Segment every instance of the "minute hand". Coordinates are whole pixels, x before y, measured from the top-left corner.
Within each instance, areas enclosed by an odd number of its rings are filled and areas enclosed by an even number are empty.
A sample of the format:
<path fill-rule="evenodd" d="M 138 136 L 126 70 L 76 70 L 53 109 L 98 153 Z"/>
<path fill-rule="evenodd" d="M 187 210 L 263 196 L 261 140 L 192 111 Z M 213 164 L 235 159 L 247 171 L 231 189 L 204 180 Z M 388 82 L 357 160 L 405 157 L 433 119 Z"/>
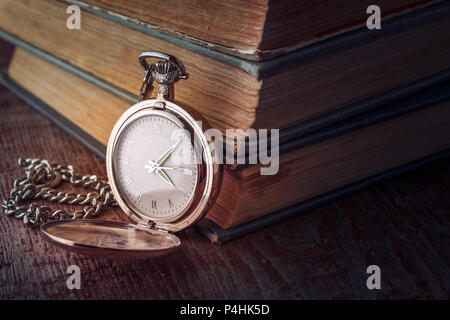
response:
<path fill-rule="evenodd" d="M 182 140 L 178 140 L 175 144 L 166 151 L 156 162 L 157 166 L 161 165 L 170 155 L 173 151 L 178 145 L 181 141 Z"/>

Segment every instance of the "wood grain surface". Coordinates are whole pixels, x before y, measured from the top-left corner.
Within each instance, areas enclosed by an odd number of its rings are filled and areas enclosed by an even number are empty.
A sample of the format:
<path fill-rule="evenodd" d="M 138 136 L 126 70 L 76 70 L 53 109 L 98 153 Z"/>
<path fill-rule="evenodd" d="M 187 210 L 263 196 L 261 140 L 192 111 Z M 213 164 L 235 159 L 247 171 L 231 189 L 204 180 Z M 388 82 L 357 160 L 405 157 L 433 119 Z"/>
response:
<path fill-rule="evenodd" d="M 184 248 L 174 254 L 155 260 L 117 260 L 99 259 L 71 254 L 47 244 L 39 232 L 25 227 L 21 221 L 0 215 L 0 299 L 27 298 L 82 299 L 116 298 L 120 299 L 151 298 L 215 298 L 219 299 L 246 298 L 277 298 L 300 299 L 323 298 L 448 298 L 450 286 L 449 214 L 450 210 L 450 160 L 435 165 L 369 189 L 306 214 L 221 246 L 213 245 L 192 229 L 179 233 Z M 102 161 L 3 87 L 0 87 L 0 197 L 6 197 L 14 180 L 20 173 L 15 166 L 18 156 L 40 157 L 63 163 L 71 163 L 79 173 L 105 174 L 105 166 Z M 382 290 L 369 291 L 366 287 L 366 267 L 373 264 L 380 265 L 382 273 Z M 82 289 L 73 291 L 66 288 L 67 267 L 73 264 L 80 266 L 82 274 Z M 126 220 L 118 210 L 106 212 L 102 219 Z"/>
<path fill-rule="evenodd" d="M 193 229 L 179 233 L 184 248 L 173 254 L 156 260 L 119 260 L 99 259 L 71 254 L 45 242 L 39 231 L 26 228 L 21 221 L 0 214 L 0 299 L 137 299 L 191 298 L 196 299 L 263 299 L 267 298 L 282 299 L 342 298 L 347 299 L 449 298 L 450 282 L 449 214 L 450 210 L 450 159 L 361 192 L 331 204 L 221 246 L 212 245 Z M 0 199 L 7 196 L 13 182 L 21 173 L 16 166 L 17 157 L 38 157 L 72 165 L 81 174 L 106 174 L 104 163 L 51 122 L 32 109 L 5 88 L 0 87 Z M 381 267 L 381 290 L 369 291 L 366 286 L 366 267 L 373 264 Z M 67 266 L 77 264 L 81 270 L 81 290 L 68 290 L 66 286 Z M 126 220 L 119 210 L 105 212 L 102 220 Z M 6 66 L 11 50 L 0 43 L 0 65 Z"/>

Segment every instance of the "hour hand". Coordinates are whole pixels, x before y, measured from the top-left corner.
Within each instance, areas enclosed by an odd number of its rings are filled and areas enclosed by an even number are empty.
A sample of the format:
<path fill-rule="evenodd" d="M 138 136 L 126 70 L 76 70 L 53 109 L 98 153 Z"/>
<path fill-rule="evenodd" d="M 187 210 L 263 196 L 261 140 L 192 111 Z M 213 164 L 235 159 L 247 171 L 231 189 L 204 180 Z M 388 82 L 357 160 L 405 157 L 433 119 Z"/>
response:
<path fill-rule="evenodd" d="M 165 181 L 171 186 L 174 187 L 174 185 L 170 179 L 163 170 L 159 169 L 156 169 L 156 173 Z"/>

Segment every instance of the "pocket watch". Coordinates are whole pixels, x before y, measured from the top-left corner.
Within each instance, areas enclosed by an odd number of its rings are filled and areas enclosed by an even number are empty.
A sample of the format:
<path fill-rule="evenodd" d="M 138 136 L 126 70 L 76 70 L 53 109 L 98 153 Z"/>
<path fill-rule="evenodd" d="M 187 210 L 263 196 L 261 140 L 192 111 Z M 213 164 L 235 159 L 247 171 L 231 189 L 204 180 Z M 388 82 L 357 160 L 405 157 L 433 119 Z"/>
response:
<path fill-rule="evenodd" d="M 222 176 L 222 166 L 216 161 L 213 143 L 204 133 L 208 126 L 207 122 L 192 108 L 180 106 L 174 102 L 174 85 L 178 80 L 187 78 L 183 64 L 176 58 L 170 55 L 158 52 L 144 52 L 139 57 L 140 63 L 145 70 L 145 74 L 140 92 L 140 101 L 124 112 L 115 125 L 111 133 L 107 147 L 106 162 L 107 174 L 111 191 L 117 203 L 133 223 L 128 223 L 94 220 L 54 220 L 41 225 L 41 229 L 46 239 L 63 248 L 85 254 L 113 257 L 156 257 L 170 253 L 180 247 L 181 243 L 179 239 L 174 233 L 193 225 L 201 219 L 212 205 L 219 190 Z M 145 99 L 153 87 L 152 82 L 157 82 L 156 99 Z M 156 63 L 149 63 L 149 59 L 156 59 Z"/>

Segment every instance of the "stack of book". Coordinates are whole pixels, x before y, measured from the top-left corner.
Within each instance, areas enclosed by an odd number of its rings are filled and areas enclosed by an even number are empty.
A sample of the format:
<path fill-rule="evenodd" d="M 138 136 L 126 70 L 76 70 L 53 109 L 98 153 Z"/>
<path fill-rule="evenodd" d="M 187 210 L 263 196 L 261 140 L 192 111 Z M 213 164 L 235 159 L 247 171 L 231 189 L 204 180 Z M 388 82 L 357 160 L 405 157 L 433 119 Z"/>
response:
<path fill-rule="evenodd" d="M 0 37 L 14 44 L 16 48 L 8 70 L 1 76 L 6 85 L 77 137 L 100 156 L 104 156 L 106 143 L 114 123 L 129 106 L 136 102 L 143 74 L 137 58 L 142 51 L 161 51 L 176 56 L 184 63 L 190 79 L 176 84 L 176 101 L 193 107 L 205 117 L 211 126 L 225 132 L 226 128 L 280 129 L 280 155 L 279 172 L 275 175 L 260 175 L 260 165 L 225 166 L 222 188 L 215 204 L 198 228 L 214 242 L 223 242 L 304 211 L 447 155 L 450 144 L 450 37 L 450 4 L 445 1 L 419 0 L 381 0 L 377 2 L 382 14 L 381 29 L 370 29 L 366 27 L 368 1 L 288 1 L 247 0 L 226 1 L 132 0 L 44 1 L 0 0 Z M 66 24 L 70 14 L 66 10 L 71 4 L 81 8 L 80 29 L 69 29 Z"/>

